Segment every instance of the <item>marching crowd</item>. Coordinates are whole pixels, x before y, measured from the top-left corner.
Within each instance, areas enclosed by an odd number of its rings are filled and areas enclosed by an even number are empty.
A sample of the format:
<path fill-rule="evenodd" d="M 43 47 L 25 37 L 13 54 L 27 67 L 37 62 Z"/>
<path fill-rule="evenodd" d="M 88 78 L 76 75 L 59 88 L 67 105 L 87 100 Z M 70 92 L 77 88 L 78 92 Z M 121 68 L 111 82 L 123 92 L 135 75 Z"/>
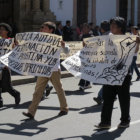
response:
<path fill-rule="evenodd" d="M 136 81 L 140 80 L 140 73 L 136 64 L 137 56 L 139 49 L 139 28 L 136 26 L 132 26 L 129 30 L 129 34 L 137 35 L 136 42 L 137 43 L 134 57 L 133 58 L 132 63 L 130 67 L 123 83 L 121 86 L 103 85 L 99 92 L 97 97 L 94 97 L 94 101 L 96 101 L 98 105 L 102 104 L 101 117 L 101 122 L 95 127 L 99 128 L 103 128 L 107 129 L 111 127 L 111 119 L 114 101 L 118 98 L 120 104 L 121 116 L 120 120 L 122 120 L 118 126 L 120 128 L 124 128 L 128 127 L 131 119 L 130 114 L 130 90 L 131 80 L 134 70 L 136 71 L 137 77 Z M 46 77 L 37 77 L 36 87 L 34 92 L 32 101 L 29 107 L 27 112 L 23 112 L 23 115 L 31 119 L 34 119 L 38 106 L 43 97 L 49 95 L 52 89 L 54 87 L 57 93 L 60 104 L 60 111 L 58 116 L 67 115 L 69 110 L 64 90 L 61 81 L 60 59 L 57 64 L 53 69 L 52 74 L 50 78 Z M 84 23 L 77 26 L 76 30 L 76 40 L 83 41 L 83 39 L 94 36 L 107 35 L 111 34 L 116 35 L 125 35 L 127 31 L 128 33 L 125 19 L 120 17 L 115 17 L 108 21 L 106 20 L 101 23 L 100 27 L 96 26 L 94 27 L 93 23 Z M 71 22 L 66 20 L 66 24 L 63 28 L 61 22 L 55 23 L 49 21 L 42 24 L 40 28 L 39 32 L 44 32 L 63 36 L 63 40 L 65 40 L 61 42 L 62 51 L 67 54 L 70 50 L 69 46 L 65 45 L 64 41 L 74 41 L 73 36 L 74 32 L 71 26 Z M 3 92 L 7 92 L 14 97 L 16 105 L 19 105 L 21 99 L 20 96 L 20 92 L 14 89 L 11 83 L 11 74 L 10 69 L 6 66 L 2 66 L 0 70 L 0 107 L 3 107 L 3 100 L 1 95 Z M 4 23 L 0 23 L 0 37 L 4 39 L 11 39 L 12 29 L 8 24 Z M 80 79 L 79 84 L 79 90 L 83 91 L 88 88 L 91 88 L 91 84 L 88 80 Z M 49 86 L 48 83 L 49 79 L 54 86 Z"/>

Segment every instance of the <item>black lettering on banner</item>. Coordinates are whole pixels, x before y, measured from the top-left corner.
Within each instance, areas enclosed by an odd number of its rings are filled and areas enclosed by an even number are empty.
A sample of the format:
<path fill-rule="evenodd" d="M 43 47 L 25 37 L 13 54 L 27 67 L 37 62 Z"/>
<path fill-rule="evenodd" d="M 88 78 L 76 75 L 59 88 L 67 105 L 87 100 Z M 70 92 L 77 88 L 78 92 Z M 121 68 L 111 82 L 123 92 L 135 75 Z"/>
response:
<path fill-rule="evenodd" d="M 37 54 L 34 60 L 34 61 L 38 61 L 37 62 L 39 61 L 42 62 L 43 56 L 42 54 Z"/>
<path fill-rule="evenodd" d="M 43 63 L 47 63 L 52 57 L 51 56 L 47 56 L 46 61 Z"/>
<path fill-rule="evenodd" d="M 12 58 L 16 57 L 16 53 L 14 52 L 13 51 L 10 55 L 10 57 L 14 57 Z"/>
<path fill-rule="evenodd" d="M 34 41 L 38 41 L 39 37 L 39 33 L 37 34 L 36 35 L 33 40 Z"/>
<path fill-rule="evenodd" d="M 53 47 L 50 51 L 49 55 L 50 55 L 54 56 L 56 53 L 58 49 L 54 48 Z"/>
<path fill-rule="evenodd" d="M 48 65 L 54 66 L 57 62 L 58 59 L 57 58 L 53 58 L 49 61 Z"/>
<path fill-rule="evenodd" d="M 43 54 L 48 54 L 48 53 L 50 50 L 51 46 L 46 46 L 45 50 L 44 50 Z"/>
<path fill-rule="evenodd" d="M 47 42 L 46 41 L 49 35 L 44 35 L 45 38 L 44 38 L 43 42 Z"/>
<path fill-rule="evenodd" d="M 12 60 L 8 58 L 8 65 L 14 69 L 19 71 L 23 71 L 22 70 L 24 63 L 20 63 Z"/>
<path fill-rule="evenodd" d="M 44 66 L 43 70 L 41 74 L 46 75 L 50 75 L 51 73 L 51 71 L 52 67 Z"/>
<path fill-rule="evenodd" d="M 44 39 L 46 39 L 46 36 L 42 35 L 40 36 L 38 41 L 41 42 L 43 42 Z"/>
<path fill-rule="evenodd" d="M 12 46 L 13 40 L 12 39 L 0 39 L 0 46 L 10 47 L 11 44 Z"/>
<path fill-rule="evenodd" d="M 49 36 L 49 40 L 48 38 L 47 43 L 51 43 L 53 40 L 53 36 Z"/>

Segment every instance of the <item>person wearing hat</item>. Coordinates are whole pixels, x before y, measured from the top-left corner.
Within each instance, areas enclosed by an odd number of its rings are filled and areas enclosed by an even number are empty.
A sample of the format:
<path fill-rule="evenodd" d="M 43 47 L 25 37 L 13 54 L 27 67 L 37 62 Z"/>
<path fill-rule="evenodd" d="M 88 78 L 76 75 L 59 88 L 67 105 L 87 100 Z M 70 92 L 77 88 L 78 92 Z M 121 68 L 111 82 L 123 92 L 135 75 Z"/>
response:
<path fill-rule="evenodd" d="M 23 112 L 23 115 L 33 120 L 36 113 L 38 106 L 43 95 L 43 93 L 49 80 L 51 81 L 57 93 L 60 104 L 60 109 L 59 116 L 66 115 L 68 114 L 68 107 L 64 91 L 60 80 L 61 78 L 60 65 L 60 61 L 59 61 L 56 66 L 57 67 L 54 67 L 51 77 L 37 77 L 37 81 L 34 94 L 33 95 L 32 103 L 30 105 L 28 109 L 28 112 Z M 42 26 L 42 32 L 51 33 L 55 33 L 56 26 L 55 23 L 51 22 L 44 22 Z M 62 41 L 61 44 L 62 48 L 64 52 L 65 53 L 69 53 L 69 47 L 64 45 L 66 44 Z"/>
<path fill-rule="evenodd" d="M 1 73 L 0 74 L 0 107 L 3 107 L 3 100 L 1 96 L 2 91 L 3 92 L 7 92 L 12 96 L 15 98 L 15 103 L 17 106 L 20 102 L 20 92 L 14 89 L 11 82 L 11 73 L 8 67 L 4 66 L 3 65 L 0 69 Z M 10 39 L 11 33 L 12 33 L 12 29 L 8 24 L 4 23 L 0 23 L 0 35 L 2 39 Z"/>

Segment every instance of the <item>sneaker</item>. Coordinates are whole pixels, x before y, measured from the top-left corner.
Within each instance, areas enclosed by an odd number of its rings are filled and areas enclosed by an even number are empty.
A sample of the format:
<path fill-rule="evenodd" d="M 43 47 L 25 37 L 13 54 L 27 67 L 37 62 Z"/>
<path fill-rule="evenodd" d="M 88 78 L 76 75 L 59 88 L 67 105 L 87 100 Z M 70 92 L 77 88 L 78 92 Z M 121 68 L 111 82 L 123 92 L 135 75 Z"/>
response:
<path fill-rule="evenodd" d="M 84 89 L 88 89 L 93 87 L 90 85 L 86 86 L 85 85 Z"/>
<path fill-rule="evenodd" d="M 49 96 L 51 91 L 53 88 L 51 85 L 49 88 L 46 88 L 46 97 L 48 97 Z"/>
<path fill-rule="evenodd" d="M 118 128 L 125 128 L 129 127 L 129 122 L 121 122 L 118 126 Z"/>
<path fill-rule="evenodd" d="M 94 97 L 93 100 L 99 105 L 101 105 L 103 101 L 103 100 L 98 97 Z"/>
<path fill-rule="evenodd" d="M 33 115 L 29 113 L 23 112 L 22 114 L 30 119 L 34 119 L 34 116 Z"/>
<path fill-rule="evenodd" d="M 0 99 L 0 108 L 3 107 L 3 101 L 4 100 Z"/>
<path fill-rule="evenodd" d="M 140 79 L 140 77 L 137 77 L 136 81 L 139 81 Z"/>
<path fill-rule="evenodd" d="M 58 115 L 59 116 L 63 116 L 68 114 L 68 112 L 64 111 L 60 111 Z"/>
<path fill-rule="evenodd" d="M 110 129 L 111 127 L 111 125 L 109 124 L 98 123 L 100 124 L 94 126 L 99 129 Z"/>
<path fill-rule="evenodd" d="M 80 86 L 79 89 L 80 91 L 84 91 L 84 87 L 82 86 Z"/>

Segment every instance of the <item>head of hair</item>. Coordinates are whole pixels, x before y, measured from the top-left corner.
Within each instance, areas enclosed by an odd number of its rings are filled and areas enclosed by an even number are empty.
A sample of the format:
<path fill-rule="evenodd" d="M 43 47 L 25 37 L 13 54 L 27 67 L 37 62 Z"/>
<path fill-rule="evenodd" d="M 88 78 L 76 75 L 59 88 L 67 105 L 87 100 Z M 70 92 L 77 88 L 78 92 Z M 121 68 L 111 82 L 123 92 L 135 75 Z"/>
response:
<path fill-rule="evenodd" d="M 138 30 L 138 26 L 133 26 L 130 28 L 137 30 Z"/>
<path fill-rule="evenodd" d="M 87 23 L 83 23 L 83 28 L 86 27 L 89 29 L 90 27 L 91 26 Z"/>
<path fill-rule="evenodd" d="M 61 26 L 61 22 L 57 22 L 56 24 L 57 28 L 60 24 Z"/>
<path fill-rule="evenodd" d="M 66 24 L 70 24 L 70 22 L 72 21 L 68 20 L 67 19 Z"/>
<path fill-rule="evenodd" d="M 56 26 L 54 22 L 53 22 L 47 21 L 49 22 L 44 22 L 42 26 L 46 26 L 50 29 L 53 29 L 52 33 L 54 33 L 56 29 Z"/>
<path fill-rule="evenodd" d="M 103 29 L 106 33 L 107 32 L 110 30 L 110 25 L 109 21 L 105 20 L 106 21 L 102 21 L 100 26 L 102 30 Z"/>
<path fill-rule="evenodd" d="M 93 22 L 90 22 L 89 25 L 92 26 L 94 25 Z"/>
<path fill-rule="evenodd" d="M 0 23 L 0 27 L 6 28 L 4 29 L 8 32 L 7 36 L 10 37 L 12 33 L 12 29 L 11 26 L 6 23 Z"/>
<path fill-rule="evenodd" d="M 120 29 L 121 27 L 121 31 L 124 35 L 126 31 L 126 22 L 124 18 L 120 17 L 115 17 L 110 20 L 110 24 L 116 24 Z"/>

